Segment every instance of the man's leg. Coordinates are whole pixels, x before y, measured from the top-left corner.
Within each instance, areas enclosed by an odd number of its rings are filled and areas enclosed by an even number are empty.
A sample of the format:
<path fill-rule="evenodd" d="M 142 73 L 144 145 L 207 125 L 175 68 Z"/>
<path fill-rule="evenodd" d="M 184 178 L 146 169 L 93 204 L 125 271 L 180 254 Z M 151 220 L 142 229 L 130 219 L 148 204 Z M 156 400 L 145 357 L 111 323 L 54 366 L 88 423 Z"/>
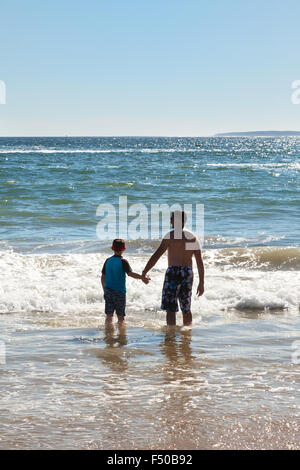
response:
<path fill-rule="evenodd" d="M 181 285 L 179 293 L 179 299 L 183 317 L 183 326 L 189 326 L 192 324 L 191 301 L 192 292 L 193 278 L 193 272 L 191 267 L 184 267 L 184 278 Z"/>
<path fill-rule="evenodd" d="M 166 317 L 166 321 L 168 326 L 175 326 L 176 324 L 176 312 L 172 311 L 167 311 Z"/>
<path fill-rule="evenodd" d="M 167 325 L 172 326 L 176 326 L 176 312 L 178 311 L 177 294 L 177 288 L 176 269 L 173 267 L 169 267 L 166 272 L 163 286 L 162 297 L 161 309 L 167 311 L 166 317 L 166 321 Z"/>

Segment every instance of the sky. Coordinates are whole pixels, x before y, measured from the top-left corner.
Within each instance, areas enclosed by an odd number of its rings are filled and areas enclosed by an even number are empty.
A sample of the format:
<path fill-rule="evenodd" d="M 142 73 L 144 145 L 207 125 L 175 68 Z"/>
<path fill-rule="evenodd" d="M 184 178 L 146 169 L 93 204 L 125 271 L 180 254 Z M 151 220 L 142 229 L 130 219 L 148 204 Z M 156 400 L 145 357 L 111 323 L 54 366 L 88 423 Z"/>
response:
<path fill-rule="evenodd" d="M 300 106 L 292 103 L 292 83 L 300 78 L 299 46 L 300 42 L 300 0 L 110 0 L 47 0 L 0 0 L 0 79 L 6 85 L 6 104 L 0 104 L 0 136 L 108 136 L 112 135 L 153 136 L 205 136 L 220 132 L 264 130 L 300 130 Z"/>

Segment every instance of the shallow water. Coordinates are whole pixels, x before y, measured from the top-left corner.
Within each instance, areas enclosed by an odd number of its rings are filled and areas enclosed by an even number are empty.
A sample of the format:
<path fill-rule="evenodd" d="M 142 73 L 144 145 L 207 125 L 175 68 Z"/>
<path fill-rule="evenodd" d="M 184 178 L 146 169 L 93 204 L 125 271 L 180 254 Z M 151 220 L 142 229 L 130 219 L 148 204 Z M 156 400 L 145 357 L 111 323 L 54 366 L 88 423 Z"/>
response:
<path fill-rule="evenodd" d="M 299 448 L 300 315 L 299 178 L 300 139 L 214 138 L 0 138 L 0 376 L 1 396 L 0 448 L 5 449 L 156 449 Z M 200 299 L 195 297 L 196 274 L 192 302 L 193 328 L 182 328 L 179 313 L 177 329 L 165 328 L 165 314 L 160 310 L 161 290 L 167 257 L 162 258 L 151 272 L 151 282 L 147 287 L 133 279 L 127 279 L 127 328 L 107 330 L 104 324 L 104 304 L 99 275 L 104 261 L 110 254 L 110 240 L 97 240 L 97 205 L 102 202 L 117 204 L 119 195 L 126 195 L 131 203 L 205 203 L 205 234 L 203 252 L 206 271 L 205 293 Z M 128 240 L 126 256 L 135 271 L 141 272 L 158 243 L 153 239 Z"/>
<path fill-rule="evenodd" d="M 98 329 L 84 328 L 50 328 L 40 329 L 22 321 L 20 316 L 14 315 L 14 319 L 4 316 L 1 320 L 11 330 L 7 347 L 7 363 L 1 367 L 0 378 L 2 394 L 1 403 L 1 448 L 145 449 L 262 448 L 299 448 L 299 388 L 300 376 L 299 365 L 292 363 L 292 344 L 299 329 L 299 318 L 260 316 L 254 313 L 246 318 L 237 317 L 219 325 L 204 325 L 188 329 L 117 327 L 106 329 L 102 324 Z"/>

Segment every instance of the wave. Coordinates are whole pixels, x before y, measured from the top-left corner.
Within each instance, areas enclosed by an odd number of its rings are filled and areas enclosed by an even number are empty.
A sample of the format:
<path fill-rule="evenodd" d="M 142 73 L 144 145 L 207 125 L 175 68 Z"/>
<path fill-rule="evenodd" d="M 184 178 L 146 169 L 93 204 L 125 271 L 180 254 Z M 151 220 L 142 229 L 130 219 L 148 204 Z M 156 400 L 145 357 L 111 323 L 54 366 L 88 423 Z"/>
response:
<path fill-rule="evenodd" d="M 11 149 L 0 149 L 0 158 L 10 154 L 119 154 L 144 154 L 179 153 L 177 154 L 186 153 L 202 153 L 203 150 L 199 148 L 114 148 L 106 149 L 96 148 L 92 149 L 88 148 L 60 149 L 38 148 L 31 148 L 27 149 L 21 148 L 15 148 Z M 266 163 L 256 162 L 246 162 L 228 162 L 224 163 L 218 162 L 202 162 L 201 165 L 209 168 L 222 169 L 230 168 L 269 169 L 279 169 L 300 170 L 300 163 L 291 161 L 283 162 L 270 162 Z M 204 153 L 208 153 L 212 151 L 218 153 L 218 149 L 205 149 Z M 200 164 L 191 164 L 191 168 L 197 168 Z"/>
<path fill-rule="evenodd" d="M 258 270 L 269 271 L 273 270 L 286 271 L 295 271 L 300 270 L 300 247 L 290 246 L 252 246 L 248 239 L 243 238 L 229 239 L 222 237 L 210 237 L 205 238 L 202 250 L 205 263 L 209 266 L 221 267 L 228 270 L 235 269 Z M 63 254 L 67 255 L 75 253 L 82 254 L 105 254 L 107 255 L 111 253 L 111 240 L 106 240 L 102 241 L 96 240 L 70 240 L 62 241 L 58 240 L 35 242 L 20 239 L 13 245 L 6 241 L 0 241 L 0 255 L 5 253 L 36 254 Z M 128 240 L 126 243 L 126 255 L 132 255 L 149 256 L 159 247 L 160 240 Z M 283 237 L 265 237 L 265 242 L 279 240 Z M 252 244 L 257 245 L 257 240 L 252 240 Z"/>
<path fill-rule="evenodd" d="M 287 271 L 300 270 L 300 247 L 260 247 L 242 248 L 238 247 L 236 248 L 226 248 L 219 250 L 207 250 L 205 253 L 206 262 L 210 265 L 227 267 L 231 269 L 233 268 L 246 269 L 274 270 Z"/>
<path fill-rule="evenodd" d="M 282 246 L 285 236 L 280 236 L 262 235 L 256 238 L 239 237 L 233 238 L 218 236 L 208 236 L 204 238 L 203 249 L 204 255 L 210 263 L 214 259 L 216 264 L 222 264 L 222 259 L 226 265 L 226 260 L 234 266 L 240 264 L 241 266 L 247 261 L 253 261 L 248 266 L 257 267 L 265 265 L 266 260 L 262 252 L 260 258 L 262 262 L 259 265 L 259 258 L 260 249 L 265 248 L 267 254 L 269 245 L 280 248 L 289 248 Z M 2 250 L 26 254 L 37 253 L 111 253 L 111 240 L 100 240 L 96 239 L 88 240 L 74 240 L 46 239 L 35 240 L 24 238 L 9 240 L 0 240 L 0 251 Z M 160 239 L 149 240 L 139 239 L 137 240 L 126 240 L 127 253 L 134 254 L 150 254 L 159 247 Z M 289 251 L 282 251 L 282 262 L 287 255 L 287 267 L 291 261 Z M 250 248 L 256 248 L 257 254 L 254 255 L 255 251 L 250 252 Z M 246 250 L 244 252 L 240 250 L 236 251 L 237 248 Z M 280 265 L 276 266 L 280 269 Z"/>
<path fill-rule="evenodd" d="M 28 313 L 50 319 L 61 319 L 72 325 L 77 320 L 84 323 L 88 318 L 98 319 L 103 313 L 104 303 L 100 280 L 101 268 L 109 253 L 23 254 L 3 250 L 0 254 L 0 313 Z M 199 299 L 194 295 L 197 284 L 197 274 L 195 274 L 193 297 L 193 312 L 198 320 L 217 315 L 223 315 L 232 310 L 262 312 L 271 311 L 286 312 L 299 315 L 300 248 L 254 249 L 237 249 L 205 250 L 204 255 L 206 272 L 205 295 Z M 127 309 L 129 316 L 133 318 L 134 324 L 148 320 L 157 323 L 164 322 L 164 313 L 160 310 L 161 290 L 167 263 L 164 256 L 150 272 L 151 280 L 149 286 L 142 285 L 140 281 L 127 278 Z M 145 253 L 140 255 L 127 253 L 126 257 L 135 272 L 141 272 L 149 258 Z M 259 264 L 264 269 L 257 269 Z"/>
<path fill-rule="evenodd" d="M 142 153 L 140 154 L 149 153 L 170 153 L 179 152 L 177 153 L 186 152 L 188 153 L 193 152 L 199 152 L 199 149 L 193 149 L 161 148 L 129 148 L 97 149 L 50 149 L 46 148 L 34 149 L 28 149 L 17 148 L 13 149 L 0 149 L 0 156 L 4 156 L 7 154 L 65 154 L 89 153 L 91 154 L 106 153 Z"/>
<path fill-rule="evenodd" d="M 215 162 L 217 163 L 208 163 L 205 165 L 209 167 L 224 168 L 231 168 L 229 167 L 238 168 L 256 168 L 260 169 L 271 168 L 269 169 L 276 168 L 284 168 L 300 170 L 300 163 L 296 162 L 286 162 L 278 163 L 274 162 L 270 163 L 253 163 L 249 162 L 235 163 L 221 163 Z"/>

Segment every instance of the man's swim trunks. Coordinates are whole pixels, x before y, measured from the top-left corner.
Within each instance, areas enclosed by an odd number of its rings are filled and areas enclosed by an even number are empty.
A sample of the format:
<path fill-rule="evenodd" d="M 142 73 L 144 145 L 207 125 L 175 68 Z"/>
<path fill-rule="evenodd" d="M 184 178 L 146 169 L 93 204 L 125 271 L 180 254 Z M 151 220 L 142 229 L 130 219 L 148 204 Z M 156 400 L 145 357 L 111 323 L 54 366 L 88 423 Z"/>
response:
<path fill-rule="evenodd" d="M 184 314 L 190 312 L 191 306 L 191 299 L 193 279 L 193 271 L 191 266 L 170 266 L 166 271 L 162 294 L 162 302 L 161 309 L 173 312 L 178 312 L 178 299 L 179 301 L 181 310 Z"/>

